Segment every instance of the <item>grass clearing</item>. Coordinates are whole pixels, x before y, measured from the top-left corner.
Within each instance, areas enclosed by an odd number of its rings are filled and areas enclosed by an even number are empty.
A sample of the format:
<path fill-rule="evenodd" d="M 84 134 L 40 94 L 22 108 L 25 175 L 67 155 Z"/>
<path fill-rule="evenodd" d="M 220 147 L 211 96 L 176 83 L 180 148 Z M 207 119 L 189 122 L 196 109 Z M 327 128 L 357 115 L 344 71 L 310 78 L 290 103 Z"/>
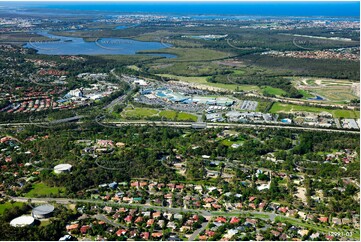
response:
<path fill-rule="evenodd" d="M 303 96 L 304 99 L 313 98 L 314 98 L 314 95 L 310 94 L 308 91 L 304 90 L 298 90 Z"/>
<path fill-rule="evenodd" d="M 312 86 L 316 86 L 316 83 L 314 79 L 309 79 L 305 81 L 308 85 Z"/>
<path fill-rule="evenodd" d="M 159 116 L 163 117 L 169 120 L 175 120 L 177 116 L 177 112 L 170 110 L 163 110 L 159 112 Z"/>
<path fill-rule="evenodd" d="M 244 70 L 235 70 L 233 73 L 236 75 L 242 75 L 246 73 Z"/>
<path fill-rule="evenodd" d="M 360 112 L 358 111 L 349 110 L 335 109 L 328 109 L 317 107 L 305 106 L 290 104 L 286 104 L 277 102 L 273 104 L 271 109 L 270 110 L 271 113 L 284 113 L 301 112 L 299 111 L 318 113 L 325 112 L 323 111 L 328 112 L 332 114 L 334 118 L 359 118 L 360 116 Z"/>
<path fill-rule="evenodd" d="M 225 139 L 221 141 L 222 144 L 226 146 L 230 146 L 235 142 L 233 142 L 229 140 Z"/>
<path fill-rule="evenodd" d="M 122 116 L 128 118 L 144 118 L 148 117 L 155 116 L 158 114 L 158 110 L 154 109 L 144 108 L 137 108 L 133 109 L 127 108 L 129 109 L 126 109 L 122 112 Z"/>
<path fill-rule="evenodd" d="M 48 219 L 44 220 L 42 220 L 40 226 L 44 227 L 50 224 L 52 222 Z"/>
<path fill-rule="evenodd" d="M 62 193 L 63 189 L 64 190 L 66 189 L 62 187 L 51 187 L 43 183 L 37 183 L 32 185 L 32 189 L 27 193 L 26 192 L 25 197 L 37 197 L 37 196 L 41 197 L 48 196 L 52 194 L 56 195 L 54 194 Z"/>
<path fill-rule="evenodd" d="M 262 87 L 263 92 L 265 92 L 272 95 L 280 96 L 288 94 L 286 92 L 286 91 L 283 90 L 279 88 L 276 88 L 268 86 L 263 88 Z"/>
<path fill-rule="evenodd" d="M 2 38 L 0 40 L 1 43 L 8 43 L 10 42 L 15 43 L 13 42 L 25 43 L 29 42 L 30 39 L 35 42 L 36 41 L 56 41 L 55 39 L 46 37 L 38 34 L 27 32 L 15 32 L 7 33 L 5 32 L 0 34 Z"/>
<path fill-rule="evenodd" d="M 257 91 L 261 89 L 257 86 L 253 85 L 239 85 L 233 84 L 215 83 L 207 82 L 207 78 L 210 76 L 195 77 L 191 77 L 181 76 L 166 74 L 159 74 L 159 76 L 167 77 L 173 79 L 181 81 L 190 83 L 195 84 L 205 85 L 206 86 L 219 88 L 232 91 L 241 90 L 246 91 L 250 91 L 254 90 Z"/>
<path fill-rule="evenodd" d="M 133 109 L 128 107 L 121 114 L 122 117 L 128 119 L 139 119 L 156 118 L 153 120 L 161 119 L 163 116 L 166 120 L 173 121 L 192 121 L 196 122 L 198 118 L 197 116 L 189 113 L 179 112 L 171 110 L 161 110 L 149 108 L 138 108 L 138 107 Z"/>
<path fill-rule="evenodd" d="M 16 207 L 20 207 L 25 203 L 19 202 L 10 203 L 12 202 L 5 202 L 7 203 L 0 204 L 0 215 L 2 215 L 4 213 L 5 209 L 9 209 L 18 206 Z"/>
<path fill-rule="evenodd" d="M 181 112 L 179 113 L 178 113 L 177 117 L 177 121 L 192 121 L 196 122 L 198 118 L 198 117 L 192 114 Z"/>
<path fill-rule="evenodd" d="M 344 110 L 332 110 L 332 112 L 331 112 L 335 117 L 352 118 L 360 118 L 360 111 Z"/>

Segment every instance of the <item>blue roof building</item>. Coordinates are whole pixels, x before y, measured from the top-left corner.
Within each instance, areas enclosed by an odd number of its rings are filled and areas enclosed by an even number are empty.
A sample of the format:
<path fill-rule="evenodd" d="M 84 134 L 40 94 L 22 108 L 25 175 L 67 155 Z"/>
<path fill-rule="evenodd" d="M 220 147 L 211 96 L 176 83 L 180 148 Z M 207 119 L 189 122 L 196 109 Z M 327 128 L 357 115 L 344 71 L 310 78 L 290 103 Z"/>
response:
<path fill-rule="evenodd" d="M 113 182 L 107 185 L 112 189 L 116 189 L 118 185 L 117 182 Z"/>

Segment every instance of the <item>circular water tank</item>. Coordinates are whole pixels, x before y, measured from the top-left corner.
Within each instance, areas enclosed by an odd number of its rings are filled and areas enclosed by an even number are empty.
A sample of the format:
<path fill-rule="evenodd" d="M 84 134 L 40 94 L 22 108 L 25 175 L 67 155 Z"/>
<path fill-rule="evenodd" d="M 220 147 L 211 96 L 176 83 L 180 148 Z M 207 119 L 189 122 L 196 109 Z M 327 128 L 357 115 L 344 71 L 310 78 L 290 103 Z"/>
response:
<path fill-rule="evenodd" d="M 49 204 L 44 204 L 46 205 L 43 205 L 36 207 L 32 210 L 32 214 L 34 218 L 39 219 L 48 217 L 52 214 L 54 210 L 54 206 L 53 206 Z"/>
<path fill-rule="evenodd" d="M 27 215 L 23 215 L 23 216 L 18 217 L 14 219 L 10 222 L 10 225 L 14 227 L 22 227 L 29 226 L 33 224 L 35 220 L 32 216 Z"/>
<path fill-rule="evenodd" d="M 69 172 L 70 172 L 70 171 L 72 167 L 72 165 L 68 164 L 60 164 L 54 167 L 54 172 L 58 174 L 60 173 Z"/>

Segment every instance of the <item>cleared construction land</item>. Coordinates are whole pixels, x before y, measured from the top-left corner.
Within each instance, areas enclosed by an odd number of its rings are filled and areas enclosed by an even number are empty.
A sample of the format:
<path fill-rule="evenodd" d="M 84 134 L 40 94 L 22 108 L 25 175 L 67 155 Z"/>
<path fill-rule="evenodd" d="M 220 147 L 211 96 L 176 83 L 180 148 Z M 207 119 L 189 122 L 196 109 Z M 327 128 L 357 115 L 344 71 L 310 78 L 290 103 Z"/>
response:
<path fill-rule="evenodd" d="M 324 78 L 315 78 L 309 77 L 311 78 L 297 78 L 295 81 L 295 86 L 300 90 L 320 96 L 328 101 L 333 102 L 343 102 L 351 100 L 359 97 L 359 83 L 349 81 L 349 80 L 326 79 Z"/>

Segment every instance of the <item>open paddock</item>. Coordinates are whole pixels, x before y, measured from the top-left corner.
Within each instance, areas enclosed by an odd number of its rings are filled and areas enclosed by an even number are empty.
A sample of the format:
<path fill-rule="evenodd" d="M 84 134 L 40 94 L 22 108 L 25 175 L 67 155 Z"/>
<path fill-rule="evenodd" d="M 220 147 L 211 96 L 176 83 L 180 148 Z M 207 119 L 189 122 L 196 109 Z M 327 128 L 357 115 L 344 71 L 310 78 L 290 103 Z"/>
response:
<path fill-rule="evenodd" d="M 257 86 L 253 85 L 240 85 L 232 84 L 216 83 L 208 82 L 207 80 L 208 76 L 202 77 L 191 77 L 181 76 L 166 74 L 160 74 L 160 76 L 161 76 L 189 83 L 193 84 L 197 84 L 201 86 L 215 87 L 216 88 L 223 89 L 226 91 L 234 91 L 238 90 L 249 91 L 257 91 L 261 89 Z"/>
<path fill-rule="evenodd" d="M 358 111 L 349 110 L 335 109 L 327 109 L 318 107 L 306 106 L 296 105 L 292 104 L 278 103 L 278 102 L 273 104 L 271 110 L 270 108 L 270 113 L 285 113 L 306 112 L 310 112 L 315 113 L 328 112 L 332 114 L 334 118 L 359 118 L 360 116 L 360 112 Z"/>
<path fill-rule="evenodd" d="M 121 114 L 122 117 L 129 120 L 136 119 L 149 119 L 154 118 L 160 120 L 163 118 L 166 120 L 177 121 L 197 121 L 198 117 L 195 115 L 189 113 L 183 112 L 179 112 L 171 110 L 163 110 L 148 108 L 140 108 L 136 107 L 138 108 L 126 108 Z"/>

